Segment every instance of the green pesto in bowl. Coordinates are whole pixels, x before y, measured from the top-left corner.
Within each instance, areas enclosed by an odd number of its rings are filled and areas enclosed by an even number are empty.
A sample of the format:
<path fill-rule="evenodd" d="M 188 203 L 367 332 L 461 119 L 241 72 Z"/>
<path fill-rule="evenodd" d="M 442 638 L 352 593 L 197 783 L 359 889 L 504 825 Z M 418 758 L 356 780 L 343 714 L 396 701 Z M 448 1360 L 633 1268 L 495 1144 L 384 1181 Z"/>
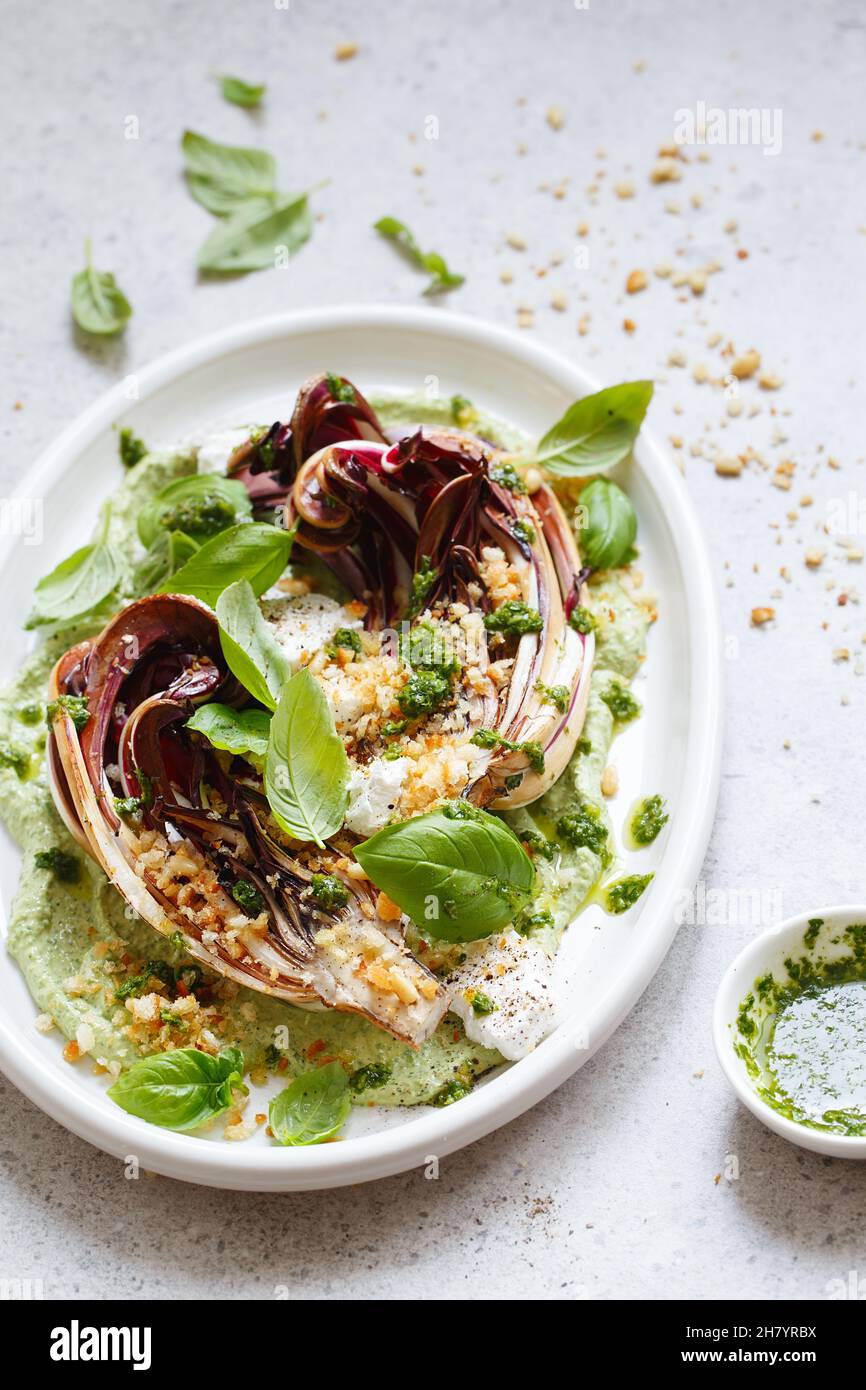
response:
<path fill-rule="evenodd" d="M 866 923 L 854 923 L 831 935 L 822 918 L 812 918 L 803 936 L 803 955 L 785 958 L 783 970 L 762 975 L 738 1007 L 735 1049 L 746 1066 L 757 1093 L 766 1104 L 790 1120 L 811 1128 L 848 1136 L 866 1136 Z"/>

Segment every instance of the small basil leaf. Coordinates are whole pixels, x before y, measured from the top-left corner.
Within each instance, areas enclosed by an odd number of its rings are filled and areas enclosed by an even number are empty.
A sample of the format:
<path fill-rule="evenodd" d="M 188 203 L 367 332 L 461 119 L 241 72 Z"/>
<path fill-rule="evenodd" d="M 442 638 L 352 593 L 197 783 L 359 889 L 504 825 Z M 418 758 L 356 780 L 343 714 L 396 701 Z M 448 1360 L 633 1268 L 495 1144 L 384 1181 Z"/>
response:
<path fill-rule="evenodd" d="M 402 908 L 418 926 L 441 940 L 468 941 L 491 935 L 511 921 L 530 899 L 534 880 L 533 863 L 512 831 L 499 818 L 458 801 L 434 811 L 385 828 L 355 848 L 355 856 L 373 883 Z"/>
<path fill-rule="evenodd" d="M 333 716 L 322 688 L 306 668 L 301 668 L 285 685 L 272 720 L 265 769 L 265 790 L 271 809 L 282 828 L 294 838 L 324 846 L 324 841 L 341 829 L 346 812 L 349 765 L 344 746 L 335 729 Z"/>
<path fill-rule="evenodd" d="M 580 524 L 578 540 L 582 559 L 595 570 L 613 568 L 629 560 L 637 532 L 637 516 L 632 502 L 618 485 L 605 478 L 596 478 L 580 492 L 578 513 Z"/>
<path fill-rule="evenodd" d="M 637 381 L 608 388 L 574 402 L 560 419 L 539 441 L 532 461 L 557 477 L 570 477 L 606 471 L 624 459 L 633 446 L 653 394 L 653 384 L 649 381 Z"/>
<path fill-rule="evenodd" d="M 216 612 L 220 627 L 220 640 L 224 656 L 231 671 L 255 699 L 271 710 L 275 709 L 282 689 L 291 674 L 289 663 L 274 637 L 270 626 L 263 617 L 250 584 L 244 579 L 227 587 L 217 600 Z"/>
<path fill-rule="evenodd" d="M 259 106 L 266 90 L 265 84 L 249 84 L 237 77 L 221 73 L 219 77 L 223 99 L 245 108 L 254 108 Z"/>
<path fill-rule="evenodd" d="M 179 569 L 199 548 L 197 542 L 179 531 L 162 531 L 155 538 L 143 558 L 136 567 L 133 576 L 133 587 L 137 595 L 149 594 Z"/>
<path fill-rule="evenodd" d="M 282 1145 L 291 1146 L 309 1145 L 319 1143 L 333 1136 L 343 1126 L 351 1110 L 351 1095 L 346 1073 L 338 1062 L 333 1062 L 300 1076 L 271 1101 L 269 1109 L 269 1124 L 275 1139 Z"/>
<path fill-rule="evenodd" d="M 35 590 L 33 610 L 25 625 L 29 629 L 47 624 L 65 623 L 83 617 L 95 609 L 111 595 L 120 580 L 122 565 L 118 553 L 108 540 L 109 513 L 106 509 L 99 534 L 94 542 L 81 548 L 65 559 L 38 583 Z"/>
<path fill-rule="evenodd" d="M 245 1064 L 243 1051 L 237 1045 L 231 1045 L 222 1049 L 219 1054 L 219 1058 L 226 1069 L 232 1074 L 236 1075 L 239 1081 L 242 1081 Z"/>
<path fill-rule="evenodd" d="M 173 481 L 155 495 L 139 512 L 137 522 L 138 536 L 144 546 L 149 547 L 164 529 L 180 531 L 196 540 L 205 539 L 217 529 L 226 529 L 242 517 L 251 515 L 252 507 L 247 490 L 241 482 L 215 474 L 194 474 Z M 230 518 L 221 528 L 209 509 L 211 502 L 228 504 L 226 511 Z M 232 509 L 233 515 L 228 512 L 228 506 Z"/>
<path fill-rule="evenodd" d="M 131 306 L 115 281 L 113 274 L 94 270 L 91 257 L 91 246 L 89 240 L 85 243 L 86 261 L 85 268 L 74 276 L 71 283 L 71 306 L 73 317 L 80 328 L 90 333 L 100 335 L 115 335 L 124 328 L 133 311 Z"/>
<path fill-rule="evenodd" d="M 274 200 L 252 199 L 241 205 L 231 216 L 217 226 L 198 251 L 197 266 L 202 271 L 217 273 L 247 272 L 274 267 L 280 251 L 291 257 L 308 239 L 313 229 L 307 194 L 283 195 Z"/>
<path fill-rule="evenodd" d="M 262 594 L 281 576 L 288 562 L 293 538 L 289 532 L 264 523 L 242 523 L 209 539 L 175 575 L 160 586 L 159 592 L 183 593 L 191 595 L 214 607 L 221 593 L 231 584 L 241 579 L 247 579 L 256 595 Z"/>
<path fill-rule="evenodd" d="M 203 735 L 215 748 L 248 758 L 255 766 L 261 767 L 267 751 L 271 716 L 263 710 L 256 709 L 234 710 L 217 702 L 199 706 L 185 727 Z"/>
<path fill-rule="evenodd" d="M 242 1087 L 243 1054 L 232 1046 L 214 1057 L 193 1048 L 185 1048 L 144 1057 L 133 1064 L 108 1091 L 108 1095 L 125 1111 L 148 1122 L 177 1131 L 192 1130 L 230 1107 L 233 1089 Z"/>
<path fill-rule="evenodd" d="M 276 170 L 275 160 L 267 151 L 219 144 L 191 131 L 186 131 L 181 142 L 186 162 L 186 179 L 192 196 L 214 214 L 225 217 L 252 198 L 274 197 Z"/>
<path fill-rule="evenodd" d="M 397 245 L 413 264 L 428 272 L 432 278 L 424 291 L 425 295 L 432 295 L 458 287 L 464 283 L 464 276 L 450 271 L 443 257 L 437 252 L 423 252 L 408 227 L 396 218 L 385 216 L 374 223 L 374 229 Z"/>

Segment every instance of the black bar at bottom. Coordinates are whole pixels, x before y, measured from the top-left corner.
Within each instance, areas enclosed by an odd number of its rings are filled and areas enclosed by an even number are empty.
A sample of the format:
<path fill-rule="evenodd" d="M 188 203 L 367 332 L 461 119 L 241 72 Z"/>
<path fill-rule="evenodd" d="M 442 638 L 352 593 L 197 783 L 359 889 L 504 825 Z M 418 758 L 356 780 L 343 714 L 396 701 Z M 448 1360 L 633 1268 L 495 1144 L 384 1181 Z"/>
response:
<path fill-rule="evenodd" d="M 44 1301 L 21 1299 L 0 1302 L 0 1319 L 10 1347 L 27 1345 L 27 1367 L 61 1378 L 77 1373 L 146 1374 L 172 1375 L 181 1365 L 194 1375 L 250 1370 L 251 1358 L 265 1375 L 272 1354 L 278 1366 L 292 1343 L 290 1359 L 296 1373 L 313 1368 L 323 1349 L 313 1325 L 281 1311 L 269 1301 L 165 1301 Z M 853 1340 L 860 1327 L 859 1312 L 839 1302 L 593 1302 L 591 1307 L 578 1300 L 577 1319 L 568 1318 L 576 1366 L 587 1351 L 607 1362 L 610 1372 L 622 1369 L 663 1370 L 760 1366 L 772 1371 L 797 1366 L 850 1371 Z M 503 1300 L 497 1300 L 476 1324 L 467 1304 L 445 1306 L 449 1365 L 463 1343 L 469 1350 L 484 1327 L 485 1358 L 497 1359 L 497 1340 L 504 1350 L 517 1328 L 501 1319 Z M 339 1320 L 344 1347 L 357 1315 L 360 1351 L 377 1315 L 370 1305 L 330 1299 L 340 1305 L 330 1309 L 329 1318 Z M 392 1334 L 406 1347 L 419 1330 L 418 1315 L 407 1302 L 405 1319 L 388 1318 Z M 424 1300 L 424 1324 L 433 1331 L 436 1317 Z M 342 1374 L 351 1376 L 352 1364 L 344 1364 Z M 363 1352 L 355 1363 L 360 1370 L 365 1360 Z M 539 1351 L 538 1328 L 531 1332 Z"/>

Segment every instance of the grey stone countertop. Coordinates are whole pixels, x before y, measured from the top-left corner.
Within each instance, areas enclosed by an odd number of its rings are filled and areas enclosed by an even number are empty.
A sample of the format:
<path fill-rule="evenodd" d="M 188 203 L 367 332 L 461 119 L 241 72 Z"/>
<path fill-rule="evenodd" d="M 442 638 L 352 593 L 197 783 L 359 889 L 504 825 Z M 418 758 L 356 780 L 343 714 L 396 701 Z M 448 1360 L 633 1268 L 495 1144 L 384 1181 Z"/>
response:
<path fill-rule="evenodd" d="M 216 1192 L 154 1177 L 126 1182 L 121 1165 L 58 1127 L 2 1080 L 2 1275 L 42 1278 L 47 1296 L 270 1297 L 280 1285 L 294 1298 L 828 1297 L 865 1269 L 866 1168 L 790 1148 L 737 1105 L 712 1055 L 709 1014 L 725 964 L 766 920 L 830 902 L 863 899 L 863 647 L 866 619 L 859 606 L 864 516 L 862 404 L 863 334 L 866 19 L 859 3 L 570 3 L 566 0 L 347 4 L 99 0 L 50 8 L 2 0 L 11 61 L 2 92 L 5 217 L 0 237 L 1 488 L 9 488 L 64 424 L 118 378 L 195 335 L 277 309 L 374 300 L 415 304 L 424 281 L 368 228 L 385 212 L 402 218 L 467 277 L 448 306 L 523 330 L 580 361 L 606 382 L 654 375 L 653 427 L 681 464 L 706 531 L 721 596 L 727 649 L 727 720 L 720 808 L 701 880 L 719 906 L 711 922 L 683 929 L 643 999 L 606 1046 L 550 1098 L 496 1134 L 443 1161 L 438 1182 L 416 1171 L 366 1187 L 286 1197 Z M 284 182 L 297 189 L 330 179 L 314 201 L 320 220 L 289 274 L 264 272 L 217 284 L 196 282 L 193 256 L 210 220 L 182 186 L 178 141 L 185 127 L 275 151 Z M 68 315 L 68 286 L 87 235 L 136 306 L 124 339 L 94 347 L 77 340 Z M 762 111 L 752 143 L 726 144 L 685 145 L 659 169 L 659 151 L 700 107 Z M 269 85 L 260 114 L 225 104 L 211 73 L 226 70 Z M 771 389 L 730 375 L 731 365 L 754 347 Z M 626 277 L 642 268 L 648 287 L 628 295 Z M 754 607 L 774 607 L 773 622 L 751 626 Z M 336 45 L 355 42 L 355 57 L 337 61 Z"/>

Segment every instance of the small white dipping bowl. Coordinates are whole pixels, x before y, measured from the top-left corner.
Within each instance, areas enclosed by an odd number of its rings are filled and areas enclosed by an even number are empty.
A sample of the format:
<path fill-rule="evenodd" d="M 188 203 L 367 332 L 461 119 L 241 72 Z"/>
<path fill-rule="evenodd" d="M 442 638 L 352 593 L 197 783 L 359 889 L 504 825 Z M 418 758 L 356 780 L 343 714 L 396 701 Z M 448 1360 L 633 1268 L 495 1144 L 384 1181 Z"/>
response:
<path fill-rule="evenodd" d="M 846 944 L 833 944 L 831 940 L 851 924 L 866 923 L 866 905 L 855 904 L 812 909 L 761 933 L 742 950 L 725 973 L 716 996 L 713 1021 L 714 1045 L 724 1073 L 741 1102 L 769 1128 L 791 1142 L 809 1150 L 837 1157 L 866 1160 L 866 1136 L 848 1136 L 811 1128 L 787 1118 L 767 1104 L 758 1092 L 744 1061 L 735 1050 L 735 1044 L 741 1040 L 737 1028 L 737 1018 L 741 1004 L 753 988 L 756 980 L 770 973 L 783 984 L 787 977 L 784 960 L 813 953 L 804 946 L 804 936 L 812 919 L 821 919 L 824 923 L 814 943 L 815 953 L 826 959 L 835 959 L 851 954 Z"/>

